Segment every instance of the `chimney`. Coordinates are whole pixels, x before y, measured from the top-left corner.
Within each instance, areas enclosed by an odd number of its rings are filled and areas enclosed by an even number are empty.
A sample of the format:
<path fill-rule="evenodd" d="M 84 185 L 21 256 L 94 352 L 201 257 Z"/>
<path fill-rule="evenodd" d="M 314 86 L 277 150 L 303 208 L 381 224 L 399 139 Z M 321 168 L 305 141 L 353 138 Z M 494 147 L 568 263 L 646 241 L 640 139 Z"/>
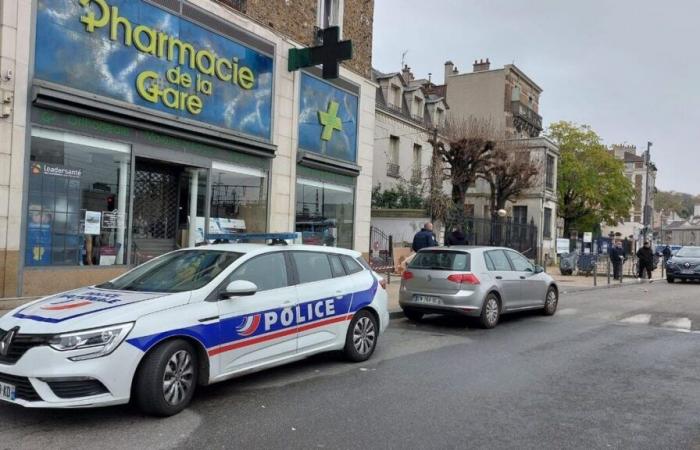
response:
<path fill-rule="evenodd" d="M 408 82 L 413 81 L 414 77 L 409 66 L 408 65 L 404 65 L 402 69 L 402 74 L 404 78 L 405 81 Z"/>
<path fill-rule="evenodd" d="M 473 66 L 473 72 L 488 71 L 490 68 L 490 62 L 488 58 L 484 61 L 483 59 L 479 60 L 480 61 L 475 60 Z"/>
<path fill-rule="evenodd" d="M 444 80 L 444 84 L 447 84 L 447 80 L 449 76 L 453 74 L 454 65 L 452 61 L 445 62 Z"/>

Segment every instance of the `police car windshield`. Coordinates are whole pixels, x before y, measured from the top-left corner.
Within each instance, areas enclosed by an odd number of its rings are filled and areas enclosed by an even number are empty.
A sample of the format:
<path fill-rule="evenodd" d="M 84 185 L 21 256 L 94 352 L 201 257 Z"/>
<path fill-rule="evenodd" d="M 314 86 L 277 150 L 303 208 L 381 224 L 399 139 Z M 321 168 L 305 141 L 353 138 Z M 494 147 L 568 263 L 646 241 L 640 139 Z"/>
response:
<path fill-rule="evenodd" d="M 185 250 L 171 253 L 157 259 L 144 264 L 116 280 L 102 284 L 96 287 L 107 289 L 148 292 L 165 292 L 169 293 L 189 291 L 204 287 L 242 255 L 241 253 L 205 250 Z"/>

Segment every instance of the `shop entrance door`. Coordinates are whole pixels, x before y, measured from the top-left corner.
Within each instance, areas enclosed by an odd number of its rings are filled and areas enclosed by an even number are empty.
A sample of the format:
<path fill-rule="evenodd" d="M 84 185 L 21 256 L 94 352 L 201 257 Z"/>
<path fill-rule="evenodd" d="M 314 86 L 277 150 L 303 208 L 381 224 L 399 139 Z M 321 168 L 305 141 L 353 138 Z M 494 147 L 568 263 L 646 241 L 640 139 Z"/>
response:
<path fill-rule="evenodd" d="M 178 192 L 180 175 L 183 169 L 179 166 L 164 164 L 150 160 L 137 158 L 134 179 L 134 194 L 132 240 L 134 247 L 133 262 L 137 265 L 154 257 L 176 249 L 176 239 L 178 224 L 179 196 Z"/>

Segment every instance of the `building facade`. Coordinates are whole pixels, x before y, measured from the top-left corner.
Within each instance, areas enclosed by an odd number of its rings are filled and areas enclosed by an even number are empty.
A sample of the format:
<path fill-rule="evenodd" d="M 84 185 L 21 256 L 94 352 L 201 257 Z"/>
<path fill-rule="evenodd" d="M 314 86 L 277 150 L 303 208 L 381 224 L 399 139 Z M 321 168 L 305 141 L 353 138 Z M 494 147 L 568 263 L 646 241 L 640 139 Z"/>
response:
<path fill-rule="evenodd" d="M 534 81 L 515 65 L 510 64 L 498 69 L 491 69 L 491 62 L 487 59 L 475 61 L 471 72 L 460 73 L 452 61 L 445 62 L 444 85 L 434 87 L 445 94 L 445 98 L 450 107 L 448 119 L 458 121 L 473 118 L 488 121 L 495 137 L 500 138 L 511 152 L 527 153 L 531 162 L 537 167 L 539 172 L 531 189 L 507 204 L 506 211 L 508 217 L 516 224 L 534 224 L 537 228 L 537 260 L 544 263 L 546 255 L 553 260 L 556 254 L 557 220 L 557 170 L 560 152 L 556 144 L 545 137 L 540 137 L 543 127 L 539 109 L 540 96 L 543 91 Z M 490 209 L 490 186 L 485 180 L 481 179 L 468 189 L 465 209 L 476 217 L 491 218 L 493 213 Z"/>
<path fill-rule="evenodd" d="M 299 231 L 305 243 L 368 249 L 376 87 L 370 78 L 373 3 L 362 0 L 311 0 L 296 2 L 181 0 L 92 0 L 88 2 L 56 0 L 5 0 L 2 4 L 0 77 L 4 104 L 0 125 L 0 271 L 0 294 L 6 296 L 46 294 L 107 280 L 148 259 L 171 250 L 204 242 L 207 234 Z M 338 79 L 322 79 L 320 67 L 288 71 L 288 50 L 319 44 L 315 29 L 338 25 L 342 39 L 352 39 L 355 57 L 341 65 Z"/>
<path fill-rule="evenodd" d="M 637 154 L 637 147 L 633 145 L 622 144 L 612 146 L 610 152 L 615 158 L 624 162 L 624 169 L 625 175 L 634 188 L 634 197 L 628 218 L 615 226 L 602 226 L 602 234 L 619 233 L 623 236 L 630 237 L 639 243 L 645 239 L 650 238 L 653 219 L 655 211 L 654 206 L 654 194 L 657 169 L 653 162 L 647 163 L 646 156 Z M 642 235 L 648 224 L 647 236 Z M 648 211 L 645 224 L 645 207 Z"/>

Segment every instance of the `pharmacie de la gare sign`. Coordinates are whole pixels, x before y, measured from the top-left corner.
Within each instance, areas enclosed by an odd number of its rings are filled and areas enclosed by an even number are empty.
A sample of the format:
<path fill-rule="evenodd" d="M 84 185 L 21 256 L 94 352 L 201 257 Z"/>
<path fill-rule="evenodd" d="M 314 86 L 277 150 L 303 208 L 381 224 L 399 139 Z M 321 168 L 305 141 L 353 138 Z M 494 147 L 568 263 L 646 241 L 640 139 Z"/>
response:
<path fill-rule="evenodd" d="M 36 78 L 232 130 L 260 138 L 270 139 L 271 125 L 273 62 L 271 57 L 208 30 L 158 7 L 139 0 L 38 0 L 35 69 Z"/>

